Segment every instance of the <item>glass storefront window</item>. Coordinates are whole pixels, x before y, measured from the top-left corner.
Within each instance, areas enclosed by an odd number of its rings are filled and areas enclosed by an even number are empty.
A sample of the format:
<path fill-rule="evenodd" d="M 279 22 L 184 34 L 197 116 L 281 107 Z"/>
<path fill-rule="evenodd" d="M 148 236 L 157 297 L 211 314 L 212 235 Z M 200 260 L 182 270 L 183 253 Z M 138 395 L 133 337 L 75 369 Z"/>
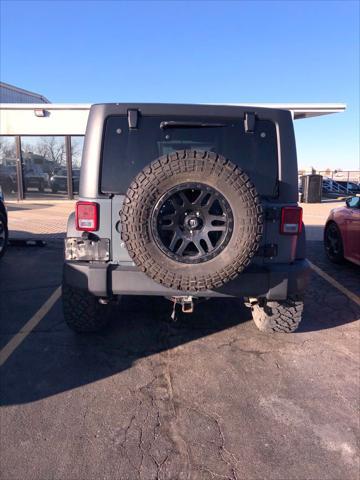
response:
<path fill-rule="evenodd" d="M 62 199 L 68 198 L 68 164 L 71 169 L 72 174 L 73 192 L 76 196 L 79 192 L 80 169 L 84 140 L 83 136 L 24 136 L 19 137 L 13 136 L 0 136 L 0 185 L 6 197 L 23 198 L 23 188 L 17 193 L 19 182 L 17 175 L 22 176 L 25 198 L 43 198 L 49 195 L 53 198 Z M 21 148 L 21 165 L 17 160 L 17 148 Z"/>
<path fill-rule="evenodd" d="M 0 185 L 4 194 L 6 198 L 16 196 L 17 188 L 17 181 L 16 158 L 16 138 L 9 136 L 0 136 Z"/>
<path fill-rule="evenodd" d="M 58 196 L 66 196 L 67 192 L 66 150 L 64 137 L 50 136 L 21 136 L 21 152 L 22 158 L 24 183 L 26 195 L 31 197 L 38 196 L 42 197 L 46 194 L 58 194 Z"/>
<path fill-rule="evenodd" d="M 72 164 L 72 168 L 75 169 L 80 169 L 81 165 L 81 161 L 84 142 L 84 137 L 80 136 L 72 136 L 71 139 L 71 146 Z"/>

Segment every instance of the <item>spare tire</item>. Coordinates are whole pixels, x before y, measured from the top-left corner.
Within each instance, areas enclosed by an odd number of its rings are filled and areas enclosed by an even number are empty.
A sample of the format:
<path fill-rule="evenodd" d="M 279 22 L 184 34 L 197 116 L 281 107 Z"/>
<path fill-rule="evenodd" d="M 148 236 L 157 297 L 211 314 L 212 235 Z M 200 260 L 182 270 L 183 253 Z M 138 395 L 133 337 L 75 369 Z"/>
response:
<path fill-rule="evenodd" d="M 142 170 L 128 188 L 121 213 L 122 238 L 136 265 L 151 278 L 162 285 L 183 291 L 198 291 L 215 288 L 236 277 L 250 262 L 259 246 L 263 228 L 262 209 L 258 193 L 246 173 L 222 156 L 212 152 L 185 150 L 160 157 Z"/>

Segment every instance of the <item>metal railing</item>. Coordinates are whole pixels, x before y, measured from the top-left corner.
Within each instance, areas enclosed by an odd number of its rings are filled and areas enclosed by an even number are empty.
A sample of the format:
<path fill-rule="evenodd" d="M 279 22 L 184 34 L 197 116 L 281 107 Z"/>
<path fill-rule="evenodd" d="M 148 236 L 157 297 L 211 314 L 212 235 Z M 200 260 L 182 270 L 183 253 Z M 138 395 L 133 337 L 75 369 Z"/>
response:
<path fill-rule="evenodd" d="M 349 192 L 348 188 L 331 179 L 327 178 L 323 178 L 322 187 L 323 193 L 333 193 L 344 194 L 348 194 Z"/>
<path fill-rule="evenodd" d="M 360 171 L 351 171 L 327 170 L 325 171 L 313 171 L 312 173 L 322 176 L 322 191 L 324 195 L 328 194 L 332 195 L 334 194 L 343 195 L 360 194 Z M 303 173 L 299 172 L 299 187 L 301 183 L 300 179 Z"/>
<path fill-rule="evenodd" d="M 323 171 L 316 171 L 316 173 L 321 175 L 325 178 L 329 178 L 338 182 L 350 182 L 360 184 L 360 170 L 349 171 L 335 170 L 327 170 Z"/>

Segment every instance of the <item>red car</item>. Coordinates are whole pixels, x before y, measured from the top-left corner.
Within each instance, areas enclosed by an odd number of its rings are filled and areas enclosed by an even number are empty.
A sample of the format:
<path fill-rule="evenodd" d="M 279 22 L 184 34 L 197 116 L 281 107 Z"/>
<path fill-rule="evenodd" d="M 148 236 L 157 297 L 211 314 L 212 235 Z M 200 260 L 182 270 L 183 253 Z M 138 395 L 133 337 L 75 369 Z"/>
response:
<path fill-rule="evenodd" d="M 360 266 L 360 195 L 346 199 L 346 206 L 336 208 L 331 211 L 325 226 L 324 237 L 324 244 L 326 253 L 329 259 L 336 263 L 340 263 L 346 259 Z"/>

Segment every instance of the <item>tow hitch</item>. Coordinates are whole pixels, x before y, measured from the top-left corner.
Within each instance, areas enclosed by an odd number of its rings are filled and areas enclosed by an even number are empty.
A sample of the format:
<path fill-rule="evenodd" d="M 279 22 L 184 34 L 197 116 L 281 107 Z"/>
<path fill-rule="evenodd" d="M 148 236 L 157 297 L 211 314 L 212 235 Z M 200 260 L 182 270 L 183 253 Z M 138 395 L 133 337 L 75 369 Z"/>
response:
<path fill-rule="evenodd" d="M 181 311 L 184 313 L 193 313 L 194 309 L 194 305 L 193 298 L 192 296 L 175 296 L 170 298 L 170 299 L 173 303 L 173 310 L 171 315 L 171 319 L 176 322 L 177 318 L 176 314 L 177 312 L 177 306 L 181 304 Z"/>

